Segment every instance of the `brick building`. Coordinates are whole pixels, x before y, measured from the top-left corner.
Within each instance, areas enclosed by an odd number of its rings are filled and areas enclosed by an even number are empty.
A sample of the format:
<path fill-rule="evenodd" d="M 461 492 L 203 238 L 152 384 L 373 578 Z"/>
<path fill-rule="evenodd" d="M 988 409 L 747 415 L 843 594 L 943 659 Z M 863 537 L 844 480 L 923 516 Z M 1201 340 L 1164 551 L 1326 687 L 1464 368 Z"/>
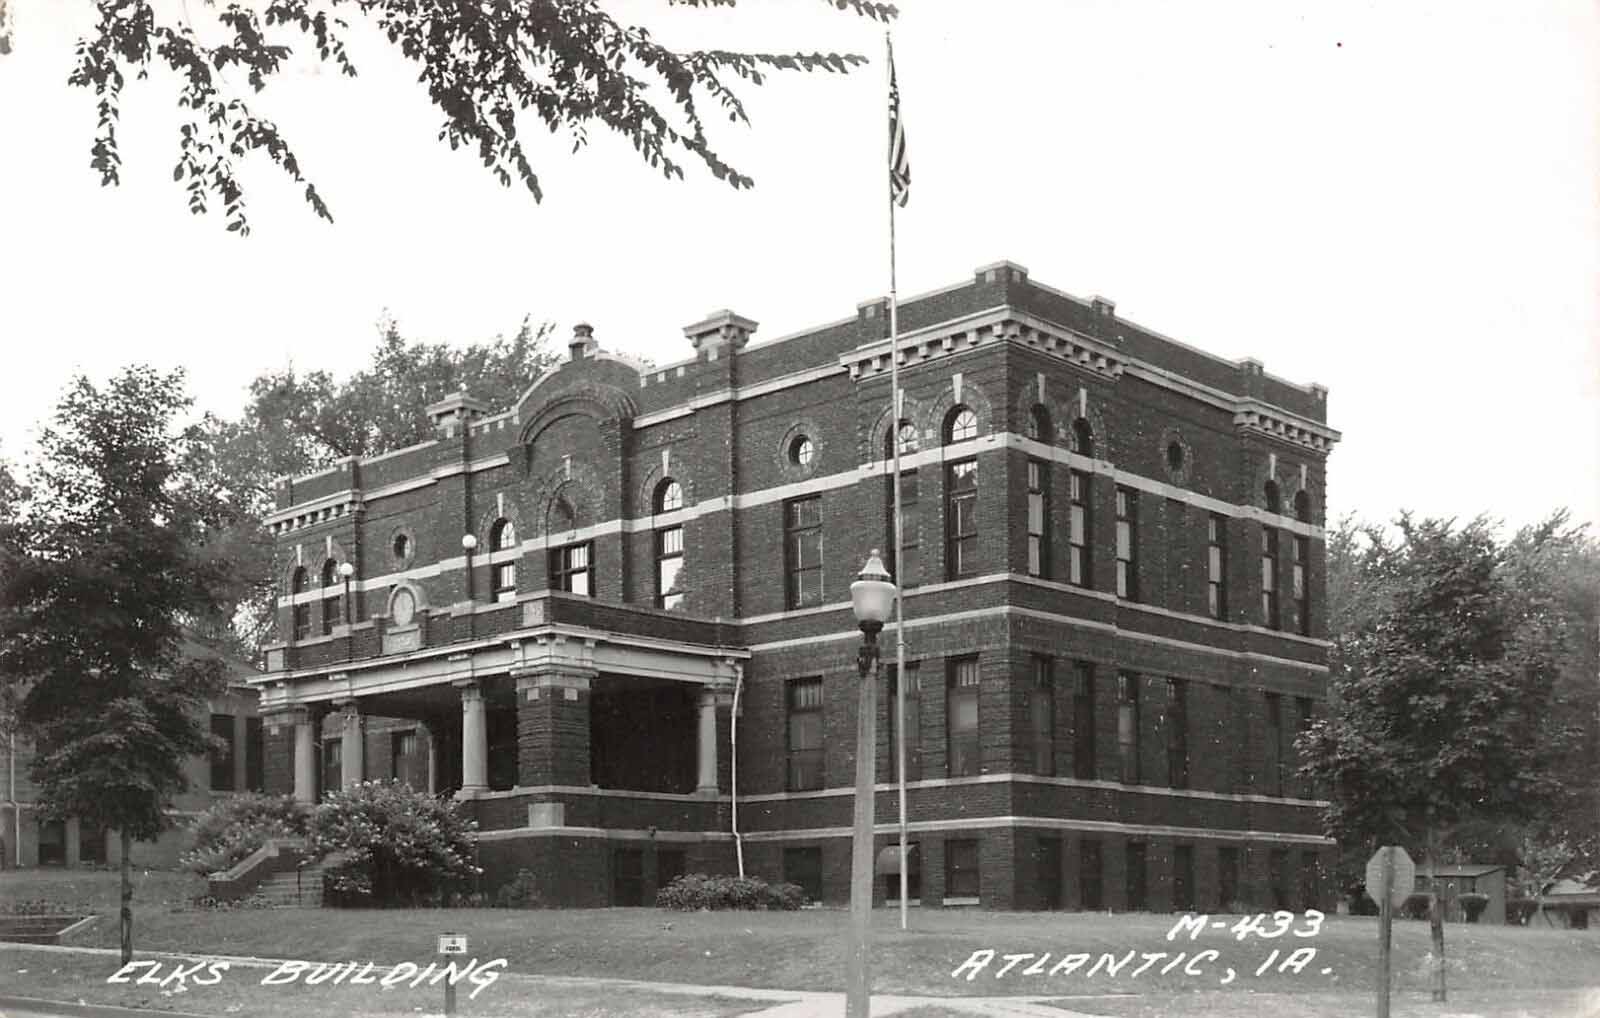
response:
<path fill-rule="evenodd" d="M 732 871 L 737 833 L 750 872 L 801 883 L 826 902 L 848 898 L 857 632 L 847 590 L 872 548 L 890 549 L 888 442 L 901 441 L 907 548 L 897 574 L 906 592 L 911 896 L 923 903 L 1011 908 L 1208 909 L 1327 905 L 1334 846 L 1320 835 L 1316 799 L 1293 774 L 1295 733 L 1322 710 L 1326 679 L 1323 518 L 1325 458 L 1339 435 L 1326 426 L 1326 389 L 1277 380 L 1256 361 L 1227 362 L 1120 319 L 1109 300 L 1082 301 L 1030 281 L 1024 268 L 1003 262 L 900 306 L 903 407 L 891 415 L 886 301 L 864 303 L 851 318 L 775 341 L 750 343 L 757 323 L 725 311 L 685 329 L 693 357 L 650 369 L 599 349 L 588 325 L 577 326 L 567 360 L 532 383 L 515 407 L 488 409 L 463 392 L 432 405 L 433 440 L 280 483 L 275 514 L 281 636 L 259 683 L 268 720 L 267 785 L 312 799 L 336 762 L 341 782 L 394 775 L 463 798 L 480 823 L 480 858 L 490 887 L 526 866 L 544 878 L 546 901 L 587 905 L 640 903 L 682 870 Z M 877 814 L 884 848 L 894 839 L 891 671 L 880 682 Z M 879 894 L 897 894 L 897 853 L 883 852 Z"/>

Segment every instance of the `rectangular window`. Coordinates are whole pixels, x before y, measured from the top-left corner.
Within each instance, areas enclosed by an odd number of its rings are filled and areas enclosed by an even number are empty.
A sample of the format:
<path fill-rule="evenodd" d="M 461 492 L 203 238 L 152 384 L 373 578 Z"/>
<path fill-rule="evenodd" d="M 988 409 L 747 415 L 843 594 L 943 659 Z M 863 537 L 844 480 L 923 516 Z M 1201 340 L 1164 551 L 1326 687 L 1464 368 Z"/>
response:
<path fill-rule="evenodd" d="M 106 851 L 107 829 L 91 827 L 87 822 L 80 820 L 80 833 L 78 863 L 86 865 L 103 865 L 106 861 Z"/>
<path fill-rule="evenodd" d="M 947 549 L 946 567 L 947 578 L 955 579 L 976 574 L 978 569 L 977 552 L 977 464 L 975 459 L 949 465 L 947 469 Z"/>
<path fill-rule="evenodd" d="M 1276 693 L 1265 693 L 1267 714 L 1266 731 L 1264 740 L 1266 753 L 1266 783 L 1265 794 L 1275 796 L 1283 794 L 1281 695 Z"/>
<path fill-rule="evenodd" d="M 1082 839 L 1079 843 L 1079 878 L 1080 898 L 1082 909 L 1091 911 L 1103 908 L 1103 878 L 1101 844 L 1097 839 Z"/>
<path fill-rule="evenodd" d="M 1049 550 L 1047 542 L 1046 520 L 1048 516 L 1046 468 L 1040 461 L 1029 460 L 1026 467 L 1028 488 L 1027 501 L 1027 575 L 1044 578 L 1048 577 Z"/>
<path fill-rule="evenodd" d="M 892 576 L 900 587 L 907 589 L 920 585 L 920 514 L 918 506 L 919 488 L 917 470 L 902 471 L 900 487 L 901 515 L 901 538 L 903 545 L 897 560 L 895 553 L 894 512 L 892 477 L 886 486 L 886 509 L 887 525 L 885 547 L 891 550 L 885 558 Z M 898 560 L 900 567 L 895 568 Z"/>
<path fill-rule="evenodd" d="M 1239 849 L 1230 847 L 1220 847 L 1218 851 L 1218 879 L 1219 893 L 1218 908 L 1224 912 L 1244 911 L 1244 908 L 1234 908 L 1239 903 L 1240 862 Z"/>
<path fill-rule="evenodd" d="M 295 641 L 301 641 L 306 639 L 310 636 L 312 623 L 311 619 L 312 607 L 310 602 L 294 604 L 292 610 L 292 621 L 293 637 Z"/>
<path fill-rule="evenodd" d="M 1173 910 L 1186 912 L 1195 910 L 1194 891 L 1194 878 L 1193 847 L 1186 845 L 1179 845 L 1174 847 L 1173 902 Z"/>
<path fill-rule="evenodd" d="M 792 680 L 788 685 L 788 790 L 793 791 L 813 790 L 824 787 L 823 706 L 823 682 L 821 678 Z"/>
<path fill-rule="evenodd" d="M 1187 736 L 1188 722 L 1186 682 L 1176 678 L 1167 680 L 1168 700 L 1168 711 L 1166 723 L 1168 770 L 1170 787 L 1182 789 L 1188 787 L 1189 758 Z"/>
<path fill-rule="evenodd" d="M 920 780 L 921 773 L 920 764 L 920 681 L 918 662 L 908 662 L 906 668 L 905 709 L 905 743 L 906 775 L 908 781 Z M 896 699 L 898 694 L 899 680 L 896 665 L 887 665 L 889 703 L 887 707 L 888 718 L 887 743 L 890 761 L 889 770 L 891 781 L 898 781 L 899 758 L 896 737 Z"/>
<path fill-rule="evenodd" d="M 787 584 L 787 606 L 792 609 L 819 605 L 822 601 L 822 555 L 823 539 L 820 495 L 785 502 L 784 513 Z"/>
<path fill-rule="evenodd" d="M 66 839 L 65 822 L 61 820 L 41 820 L 39 824 L 37 853 L 39 865 L 66 865 Z"/>
<path fill-rule="evenodd" d="M 552 549 L 549 554 L 550 589 L 568 592 L 583 596 L 594 596 L 593 567 L 593 542 L 585 542 Z"/>
<path fill-rule="evenodd" d="M 1290 908 L 1288 876 L 1289 851 L 1285 849 L 1272 849 L 1269 858 L 1269 880 L 1272 909 L 1277 910 L 1286 910 Z"/>
<path fill-rule="evenodd" d="M 644 905 L 644 853 L 642 849 L 619 847 L 613 850 L 613 887 L 612 904 L 617 907 L 638 907 Z"/>
<path fill-rule="evenodd" d="M 662 528 L 656 532 L 656 606 L 665 610 L 675 610 L 681 606 L 683 595 L 677 588 L 678 578 L 684 562 L 683 526 Z"/>
<path fill-rule="evenodd" d="M 1306 735 L 1309 731 L 1313 723 L 1313 702 L 1310 698 L 1296 697 L 1296 731 L 1297 739 Z M 1311 796 L 1315 791 L 1310 782 L 1297 776 L 1297 783 L 1302 795 Z M 1296 762 L 1300 760 L 1298 746 L 1296 746 Z"/>
<path fill-rule="evenodd" d="M 783 854 L 783 878 L 785 882 L 796 884 L 803 889 L 809 901 L 817 902 L 822 900 L 822 855 L 820 847 L 809 846 L 786 848 Z"/>
<path fill-rule="evenodd" d="M 1300 909 L 1309 910 L 1318 908 L 1320 903 L 1320 863 L 1318 854 L 1314 851 L 1303 851 L 1299 871 L 1300 895 Z"/>
<path fill-rule="evenodd" d="M 340 620 L 340 598 L 336 596 L 326 597 L 322 600 L 322 635 L 331 635 L 335 626 Z"/>
<path fill-rule="evenodd" d="M 264 773 L 264 737 L 263 722 L 260 717 L 248 717 L 246 721 L 246 787 L 248 791 L 261 792 L 265 790 Z"/>
<path fill-rule="evenodd" d="M 210 718 L 211 734 L 223 743 L 223 748 L 213 750 L 210 759 L 210 788 L 214 791 L 235 791 L 234 772 L 235 747 L 233 715 L 213 713 Z"/>
<path fill-rule="evenodd" d="M 1309 537 L 1295 536 L 1293 540 L 1292 581 L 1292 593 L 1294 609 L 1293 631 L 1302 635 L 1310 635 L 1309 593 L 1306 578 L 1306 572 L 1309 556 Z"/>
<path fill-rule="evenodd" d="M 324 792 L 336 792 L 342 787 L 342 740 L 338 736 L 323 740 L 323 764 L 322 785 Z"/>
<path fill-rule="evenodd" d="M 515 561 L 491 564 L 492 601 L 497 603 L 515 601 L 517 592 L 517 566 Z"/>
<path fill-rule="evenodd" d="M 1045 776 L 1055 775 L 1054 756 L 1054 698 L 1053 663 L 1049 657 L 1037 655 L 1033 659 L 1033 680 L 1030 692 L 1030 717 L 1033 736 L 1034 758 L 1034 773 Z"/>
<path fill-rule="evenodd" d="M 1118 674 L 1118 736 L 1122 783 L 1137 784 L 1140 778 L 1139 757 L 1139 678 L 1136 674 L 1124 671 Z"/>
<path fill-rule="evenodd" d="M 1225 573 L 1226 553 L 1226 521 L 1223 516 L 1212 514 L 1208 522 L 1208 562 L 1207 566 L 1208 586 L 1208 613 L 1213 619 L 1224 620 L 1227 616 L 1226 577 Z"/>
<path fill-rule="evenodd" d="M 961 777 L 980 774 L 979 711 L 980 674 L 978 661 L 975 657 L 951 660 L 948 665 L 947 712 L 947 755 L 948 777 Z"/>
<path fill-rule="evenodd" d="M 973 838 L 945 841 L 946 884 L 944 897 L 960 899 L 978 899 L 980 895 L 979 864 L 979 842 Z"/>
<path fill-rule="evenodd" d="M 1137 493 L 1127 488 L 1117 488 L 1116 495 L 1117 597 L 1133 601 L 1139 600 L 1138 581 L 1137 536 Z"/>
<path fill-rule="evenodd" d="M 1069 584 L 1086 588 L 1092 587 L 1092 577 L 1090 563 L 1090 517 L 1089 504 L 1090 479 L 1088 474 L 1074 470 L 1069 475 Z"/>
<path fill-rule="evenodd" d="M 1127 842 L 1125 850 L 1125 872 L 1127 907 L 1129 911 L 1140 911 L 1148 908 L 1147 889 L 1147 844 L 1140 842 Z"/>
<path fill-rule="evenodd" d="M 1213 768 L 1217 778 L 1215 791 L 1227 794 L 1245 790 L 1245 776 L 1242 762 L 1246 756 L 1241 751 L 1233 734 L 1235 727 L 1233 688 L 1225 685 L 1214 684 L 1210 687 L 1213 695 L 1214 707 L 1212 742 L 1219 756 L 1218 764 Z"/>
<path fill-rule="evenodd" d="M 1261 577 L 1262 591 L 1261 600 L 1263 623 L 1266 628 L 1276 630 L 1280 628 L 1276 579 L 1278 567 L 1278 531 L 1274 528 L 1263 526 L 1262 531 Z"/>
<path fill-rule="evenodd" d="M 1074 662 L 1074 777 L 1084 780 L 1094 780 L 1097 776 L 1096 763 L 1094 673 L 1092 663 Z"/>

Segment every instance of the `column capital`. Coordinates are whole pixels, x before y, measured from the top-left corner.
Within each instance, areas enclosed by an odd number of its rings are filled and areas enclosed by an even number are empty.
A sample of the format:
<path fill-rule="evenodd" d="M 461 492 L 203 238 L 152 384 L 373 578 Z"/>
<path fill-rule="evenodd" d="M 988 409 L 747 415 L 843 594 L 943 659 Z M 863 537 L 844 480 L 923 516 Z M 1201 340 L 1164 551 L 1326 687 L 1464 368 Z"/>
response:
<path fill-rule="evenodd" d="M 540 691 L 547 689 L 571 690 L 574 695 L 579 692 L 590 692 L 593 680 L 599 676 L 595 670 L 562 667 L 536 666 L 511 670 L 519 700 L 536 700 L 540 698 Z"/>
<path fill-rule="evenodd" d="M 452 681 L 451 685 L 458 690 L 463 702 L 481 701 L 485 697 L 481 682 L 477 679 L 472 679 L 460 679 Z"/>
<path fill-rule="evenodd" d="M 731 707 L 733 703 L 733 688 L 725 685 L 720 684 L 704 684 L 699 688 L 698 701 L 701 707 L 711 706 L 718 707 Z"/>

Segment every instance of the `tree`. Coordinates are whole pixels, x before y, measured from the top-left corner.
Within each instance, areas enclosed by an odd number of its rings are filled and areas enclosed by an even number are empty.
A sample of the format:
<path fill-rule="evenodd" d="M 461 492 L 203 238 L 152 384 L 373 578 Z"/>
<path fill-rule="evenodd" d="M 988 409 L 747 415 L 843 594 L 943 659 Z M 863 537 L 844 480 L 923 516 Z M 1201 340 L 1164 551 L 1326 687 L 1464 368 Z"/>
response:
<path fill-rule="evenodd" d="M 1529 823 L 1547 812 L 1560 798 L 1559 780 L 1547 722 L 1559 665 L 1552 645 L 1524 615 L 1490 525 L 1481 518 L 1457 530 L 1451 522 L 1399 518 L 1400 542 L 1391 545 L 1376 533 L 1365 568 L 1384 594 L 1380 609 L 1355 642 L 1359 650 L 1344 673 L 1332 677 L 1330 716 L 1303 736 L 1304 774 L 1333 791 L 1326 819 L 1330 833 L 1348 846 L 1398 840 L 1419 849 L 1426 860 L 1438 864 L 1452 830 L 1467 822 Z M 1434 999 L 1444 1000 L 1442 904 L 1435 895 L 1430 912 L 1436 961 Z"/>
<path fill-rule="evenodd" d="M 627 138 L 647 164 L 670 178 L 684 176 L 680 160 L 694 160 L 736 189 L 754 182 L 719 157 L 706 133 L 704 104 L 733 123 L 749 123 L 736 85 L 761 86 L 767 73 L 779 70 L 844 72 L 866 61 L 858 55 L 745 53 L 721 50 L 672 51 L 641 25 L 618 21 L 596 0 L 261 0 L 218 7 L 214 0 L 204 0 L 223 42 L 202 44 L 186 13 L 176 22 L 159 19 L 151 0 L 98 0 L 99 22 L 92 36 L 80 41 L 70 84 L 95 90 L 99 122 L 90 158 L 104 185 L 118 184 L 120 159 L 117 131 L 122 91 L 130 74 L 143 78 L 153 66 L 169 68 L 180 81 L 177 104 L 188 116 L 181 129 L 174 181 L 185 184 L 192 213 L 204 213 L 214 199 L 223 203 L 229 230 L 248 233 L 244 193 L 233 162 L 253 152 L 263 154 L 300 186 L 314 213 L 332 222 L 332 214 L 276 125 L 254 114 L 238 76 L 257 94 L 283 68 L 297 41 L 347 76 L 357 73 L 345 46 L 348 14 L 356 14 L 420 69 L 419 78 L 444 120 L 438 136 L 452 146 L 474 146 L 485 167 L 506 187 L 518 179 L 538 202 L 543 195 L 521 133 L 533 125 L 571 133 L 575 150 L 586 144 L 592 126 Z M 832 7 L 886 23 L 898 13 L 892 5 L 866 0 L 826 0 Z M 738 0 L 666 0 L 672 7 L 733 8 Z"/>
<path fill-rule="evenodd" d="M 186 624 L 217 612 L 228 566 L 203 541 L 224 520 L 190 467 L 204 443 L 197 427 L 177 428 L 175 421 L 188 405 L 180 371 L 167 375 L 133 366 L 100 388 L 81 376 L 69 386 L 41 438 L 30 497 L 16 522 L 0 530 L 0 678 L 20 694 L 19 726 L 36 747 L 31 767 L 45 818 L 77 817 L 88 826 L 117 829 L 122 840 L 121 943 L 124 963 L 132 953 L 131 842 L 154 840 L 168 823 L 167 806 L 186 787 L 185 762 L 212 747 L 203 719 L 207 699 L 225 684 L 221 661 L 187 656 L 181 649 Z"/>
<path fill-rule="evenodd" d="M 547 342 L 552 328 L 525 317 L 516 333 L 457 349 L 444 344 L 407 341 L 398 323 L 385 316 L 368 367 L 340 382 L 324 370 L 301 374 L 292 368 L 259 376 L 250 386 L 250 402 L 237 420 L 207 420 L 199 473 L 210 480 L 217 496 L 231 506 L 230 520 L 211 539 L 219 554 L 235 564 L 227 597 L 232 644 L 243 657 L 254 658 L 272 630 L 275 581 L 272 571 L 272 540 L 261 520 L 274 509 L 274 480 L 321 469 L 346 456 L 372 456 L 427 440 L 434 432 L 425 407 L 462 387 L 494 408 L 512 407 L 522 394 L 556 359 Z M 224 625 L 206 634 L 219 641 L 229 637 Z"/>

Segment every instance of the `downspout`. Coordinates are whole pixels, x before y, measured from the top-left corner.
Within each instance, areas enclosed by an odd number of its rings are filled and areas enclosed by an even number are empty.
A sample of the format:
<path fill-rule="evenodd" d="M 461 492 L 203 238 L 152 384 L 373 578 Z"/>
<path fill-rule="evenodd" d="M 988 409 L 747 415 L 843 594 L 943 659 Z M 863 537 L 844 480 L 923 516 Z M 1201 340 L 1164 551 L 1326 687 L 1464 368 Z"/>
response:
<path fill-rule="evenodd" d="M 739 878 L 745 878 L 745 869 L 742 842 L 738 824 L 737 803 L 737 766 L 738 762 L 737 741 L 737 719 L 739 715 L 743 680 L 743 666 L 734 661 L 735 677 L 735 685 L 732 709 L 730 713 L 730 737 L 731 773 L 730 780 L 731 832 L 735 843 Z"/>
<path fill-rule="evenodd" d="M 16 798 L 16 744 L 17 736 L 14 724 L 7 733 L 8 771 L 8 793 L 7 802 L 13 818 L 13 837 L 14 867 L 20 869 L 22 865 L 20 829 L 20 806 Z"/>

